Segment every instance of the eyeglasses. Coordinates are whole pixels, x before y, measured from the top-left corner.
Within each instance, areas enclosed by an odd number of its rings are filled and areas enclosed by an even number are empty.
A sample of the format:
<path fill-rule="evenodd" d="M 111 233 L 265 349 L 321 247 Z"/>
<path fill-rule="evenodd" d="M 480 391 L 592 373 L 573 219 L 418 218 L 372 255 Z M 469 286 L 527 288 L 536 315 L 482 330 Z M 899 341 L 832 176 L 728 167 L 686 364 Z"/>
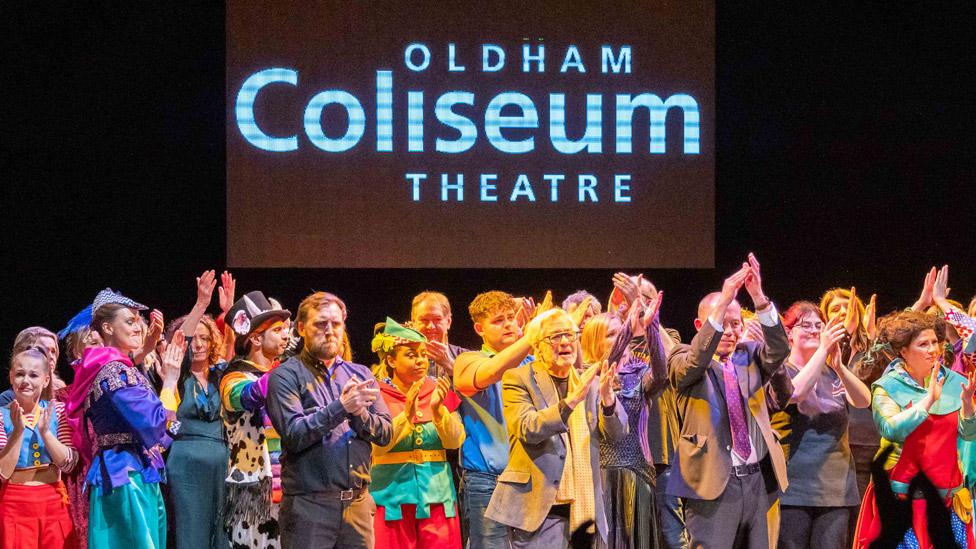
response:
<path fill-rule="evenodd" d="M 580 333 L 577 329 L 576 331 L 558 333 L 543 338 L 543 341 L 551 345 L 558 343 L 564 340 L 571 343 L 575 342 L 580 338 Z"/>
<path fill-rule="evenodd" d="M 823 330 L 825 325 L 821 322 L 802 322 L 796 325 L 796 326 L 805 331 L 810 332 L 818 332 Z"/>

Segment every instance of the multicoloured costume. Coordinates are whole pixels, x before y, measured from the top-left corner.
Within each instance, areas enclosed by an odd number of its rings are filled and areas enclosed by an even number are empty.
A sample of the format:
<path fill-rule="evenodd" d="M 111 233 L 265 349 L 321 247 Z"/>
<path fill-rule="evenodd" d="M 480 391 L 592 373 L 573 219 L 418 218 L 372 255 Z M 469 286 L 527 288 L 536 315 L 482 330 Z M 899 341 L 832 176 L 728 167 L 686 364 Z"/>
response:
<path fill-rule="evenodd" d="M 896 446 L 887 463 L 893 491 L 900 497 L 908 498 L 909 483 L 918 473 L 923 473 L 938 489 L 951 513 L 952 529 L 956 541 L 962 549 L 975 549 L 971 492 L 976 479 L 976 462 L 972 458 L 973 447 L 976 443 L 976 416 L 965 418 L 961 415 L 961 393 L 965 378 L 943 366 L 939 374 L 946 377 L 941 396 L 928 412 L 912 405 L 926 396 L 927 389 L 916 382 L 907 372 L 900 358 L 890 364 L 885 373 L 872 387 L 872 410 L 882 435 L 882 447 Z M 861 510 L 854 547 L 865 548 L 879 536 L 883 517 L 879 515 L 872 484 L 867 490 Z M 913 498 L 913 528 L 908 531 L 899 547 L 912 548 L 933 548 L 927 529 L 926 500 Z"/>
<path fill-rule="evenodd" d="M 464 439 L 464 430 L 459 414 L 455 411 L 461 401 L 452 393 L 447 394 L 443 404 L 449 412 L 438 422 L 434 420 L 430 405 L 430 397 L 436 385 L 435 379 L 427 377 L 418 395 L 415 418 L 407 418 L 405 414 L 406 397 L 388 378 L 380 382 L 381 394 L 393 417 L 393 432 L 390 443 L 383 447 L 374 446 L 370 491 L 378 507 L 374 522 L 377 549 L 444 546 L 460 548 L 460 526 L 457 514 L 457 497 L 445 449 L 459 448 Z"/>
<path fill-rule="evenodd" d="M 161 452 L 171 441 L 166 432 L 167 421 L 171 419 L 148 381 L 128 357 L 112 347 L 95 347 L 86 350 L 78 368 L 67 408 L 67 416 L 72 428 L 72 439 L 82 458 L 91 463 L 86 481 L 90 496 L 89 527 L 89 547 L 126 549 L 141 548 L 162 549 L 166 547 L 166 513 L 159 484 L 166 481 L 166 471 Z"/>
<path fill-rule="evenodd" d="M 278 508 L 281 497 L 279 481 L 277 498 L 274 497 L 273 483 L 274 479 L 273 467 L 280 452 L 280 439 L 268 420 L 265 408 L 268 375 L 273 368 L 266 371 L 259 364 L 237 357 L 230 363 L 220 385 L 224 422 L 230 454 L 229 468 L 226 480 L 226 495 L 224 511 L 224 525 L 234 548 L 276 548 L 280 546 L 278 522 Z"/>
<path fill-rule="evenodd" d="M 461 548 L 460 519 L 457 513 L 457 497 L 446 449 L 459 449 L 465 438 L 464 427 L 457 409 L 461 401 L 452 391 L 445 395 L 442 404 L 447 412 L 436 420 L 429 402 L 437 384 L 433 377 L 425 377 L 418 393 L 413 418 L 406 415 L 407 398 L 388 376 L 380 382 L 381 394 L 392 416 L 392 435 L 388 444 L 381 446 L 373 445 L 370 491 L 378 508 L 374 520 L 375 542 L 378 549 L 404 549 L 440 546 Z M 382 358 L 395 352 L 395 346 L 424 343 L 427 339 L 419 332 L 387 318 L 383 332 L 376 334 L 371 347 Z"/>
<path fill-rule="evenodd" d="M 73 548 L 80 544 L 69 513 L 67 493 L 63 482 L 39 484 L 20 484 L 6 480 L 0 490 L 0 549 L 27 548 Z M 38 418 L 31 412 L 24 412 L 23 418 L 26 426 L 20 444 L 20 450 L 15 472 L 24 472 L 55 467 L 45 447 L 44 439 L 38 432 L 36 422 Z M 69 460 L 61 469 L 62 473 L 72 470 L 77 461 L 77 455 L 72 449 L 71 430 L 65 415 L 65 406 L 60 402 L 49 402 L 41 399 L 38 404 L 39 411 L 55 405 L 55 413 L 51 414 L 48 428 L 50 433 L 56 433 L 59 441 L 69 448 Z M 8 434 L 14 431 L 9 406 L 0 407 L 0 450 L 8 445 Z"/>

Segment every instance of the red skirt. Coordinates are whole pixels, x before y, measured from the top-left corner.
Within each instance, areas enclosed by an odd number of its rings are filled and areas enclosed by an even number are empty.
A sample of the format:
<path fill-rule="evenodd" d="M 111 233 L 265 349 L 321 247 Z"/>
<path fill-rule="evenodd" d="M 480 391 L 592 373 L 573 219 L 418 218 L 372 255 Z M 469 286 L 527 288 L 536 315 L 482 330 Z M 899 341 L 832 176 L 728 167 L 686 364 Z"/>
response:
<path fill-rule="evenodd" d="M 868 549 L 873 541 L 879 537 L 881 530 L 881 518 L 879 514 L 875 499 L 873 481 L 866 489 L 859 516 L 853 545 L 854 549 Z M 913 499 L 912 503 L 913 513 L 912 519 L 914 532 L 921 548 L 926 549 L 932 549 L 933 545 L 929 538 L 928 531 L 926 504 L 926 499 Z M 974 537 L 972 524 L 968 524 L 966 529 L 967 539 L 967 547 L 976 547 L 976 541 Z"/>
<path fill-rule="evenodd" d="M 35 485 L 12 484 L 7 482 L 0 489 L 0 549 L 53 549 L 74 548 L 79 544 L 68 510 L 67 494 L 63 483 Z"/>

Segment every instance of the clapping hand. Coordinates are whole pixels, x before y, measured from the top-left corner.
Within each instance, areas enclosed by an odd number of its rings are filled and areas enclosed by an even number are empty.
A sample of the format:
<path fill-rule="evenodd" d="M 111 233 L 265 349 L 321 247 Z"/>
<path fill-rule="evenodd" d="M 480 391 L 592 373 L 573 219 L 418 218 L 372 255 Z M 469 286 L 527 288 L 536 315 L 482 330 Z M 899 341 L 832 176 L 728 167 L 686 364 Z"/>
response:
<path fill-rule="evenodd" d="M 375 400 L 379 397 L 379 388 L 375 386 L 375 381 L 372 379 L 361 381 L 355 376 L 344 385 L 340 398 L 343 407 L 350 415 L 362 417 Z"/>
<path fill-rule="evenodd" d="M 846 329 L 839 317 L 835 317 L 824 327 L 820 334 L 820 348 L 823 349 L 827 357 L 835 357 L 840 355 L 835 354 L 839 349 L 839 342 L 846 336 Z M 843 366 L 840 360 L 828 360 L 828 365 L 835 370 Z"/>
<path fill-rule="evenodd" d="M 577 385 L 568 391 L 565 401 L 572 410 L 581 402 L 585 399 L 591 385 L 606 362 L 601 363 L 597 363 L 592 365 L 583 372 Z"/>
<path fill-rule="evenodd" d="M 165 385 L 175 388 L 178 382 L 187 345 L 185 335 L 182 330 L 177 329 L 174 334 L 171 341 L 163 344 L 163 350 L 159 360 L 156 364 L 156 372 Z"/>
<path fill-rule="evenodd" d="M 621 307 L 623 313 L 640 297 L 640 282 L 641 274 L 634 278 L 622 272 L 614 273 L 612 280 L 614 287 L 622 293 L 625 302 L 623 307 Z"/>
<path fill-rule="evenodd" d="M 404 413 L 408 421 L 412 422 L 417 412 L 417 401 L 420 390 L 424 384 L 425 378 L 421 378 L 413 383 L 408 389 L 405 398 L 405 402 Z M 431 405 L 433 406 L 433 401 Z"/>
<path fill-rule="evenodd" d="M 748 253 L 747 262 L 743 262 L 743 268 L 748 269 L 748 274 L 745 279 L 744 284 L 757 310 L 761 305 L 764 309 L 768 301 L 763 291 L 762 284 L 760 265 L 758 261 L 753 253 Z"/>
<path fill-rule="evenodd" d="M 847 333 L 853 335 L 858 327 L 860 319 L 859 319 L 857 303 L 856 287 L 851 286 L 850 296 L 846 311 L 844 322 L 844 326 Z"/>
<path fill-rule="evenodd" d="M 967 383 L 961 383 L 962 387 L 962 393 L 961 395 L 963 416 L 967 418 L 969 417 L 973 417 L 976 406 L 976 402 L 974 402 L 974 394 L 976 394 L 976 370 L 972 370 L 967 377 Z"/>
<path fill-rule="evenodd" d="M 49 429 L 52 410 L 54 407 L 54 403 L 49 403 L 49 405 L 41 410 L 35 422 L 35 427 L 38 433 L 42 438 L 49 433 Z"/>
<path fill-rule="evenodd" d="M 876 294 L 872 294 L 868 304 L 865 309 L 863 320 L 863 324 L 869 340 L 874 341 L 877 336 L 877 324 L 876 319 L 877 311 Z"/>
<path fill-rule="evenodd" d="M 13 424 L 15 432 L 22 432 L 26 429 L 26 424 L 23 411 L 19 403 L 15 399 L 9 406 L 11 423 Z"/>
<path fill-rule="evenodd" d="M 614 391 L 614 383 L 618 370 L 618 364 L 616 363 L 609 365 L 605 359 L 600 366 L 599 393 L 602 407 L 610 407 L 614 406 L 616 397 Z"/>
<path fill-rule="evenodd" d="M 453 373 L 453 361 L 449 355 L 449 350 L 447 345 L 441 342 L 432 340 L 428 340 L 426 347 L 427 353 L 430 360 L 444 368 L 447 373 Z"/>
<path fill-rule="evenodd" d="M 912 307 L 913 310 L 918 311 L 923 311 L 932 305 L 934 296 L 934 287 L 938 273 L 936 268 L 933 266 L 927 273 L 924 280 L 922 290 L 919 297 Z"/>
<path fill-rule="evenodd" d="M 448 377 L 442 376 L 436 380 L 436 384 L 430 398 L 430 406 L 435 418 L 439 418 L 448 411 L 443 405 L 444 399 L 451 390 L 451 386 Z"/>
<path fill-rule="evenodd" d="M 594 298 L 591 296 L 586 296 L 580 304 L 570 313 L 569 313 L 576 326 L 582 326 L 587 313 Z"/>

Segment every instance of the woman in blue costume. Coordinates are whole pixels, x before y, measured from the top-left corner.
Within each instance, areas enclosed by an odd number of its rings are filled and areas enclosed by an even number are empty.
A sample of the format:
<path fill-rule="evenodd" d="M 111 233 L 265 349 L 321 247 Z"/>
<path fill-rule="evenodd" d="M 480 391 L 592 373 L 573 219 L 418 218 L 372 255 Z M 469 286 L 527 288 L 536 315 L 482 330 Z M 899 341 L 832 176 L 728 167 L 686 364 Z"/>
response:
<path fill-rule="evenodd" d="M 166 432 L 168 415 L 147 379 L 133 363 L 129 355 L 143 348 L 144 328 L 138 312 L 146 307 L 107 288 L 97 295 L 92 305 L 93 314 L 92 327 L 101 337 L 106 346 L 87 349 L 77 370 L 67 406 L 73 441 L 81 456 L 90 466 L 86 481 L 90 500 L 88 544 L 90 548 L 141 548 L 162 549 L 166 547 L 166 515 L 159 484 L 165 481 L 165 469 L 161 452 L 171 442 Z M 170 358 L 164 365 L 164 390 L 174 391 L 179 360 L 172 360 L 173 353 L 182 351 L 177 344 L 165 354 Z"/>

